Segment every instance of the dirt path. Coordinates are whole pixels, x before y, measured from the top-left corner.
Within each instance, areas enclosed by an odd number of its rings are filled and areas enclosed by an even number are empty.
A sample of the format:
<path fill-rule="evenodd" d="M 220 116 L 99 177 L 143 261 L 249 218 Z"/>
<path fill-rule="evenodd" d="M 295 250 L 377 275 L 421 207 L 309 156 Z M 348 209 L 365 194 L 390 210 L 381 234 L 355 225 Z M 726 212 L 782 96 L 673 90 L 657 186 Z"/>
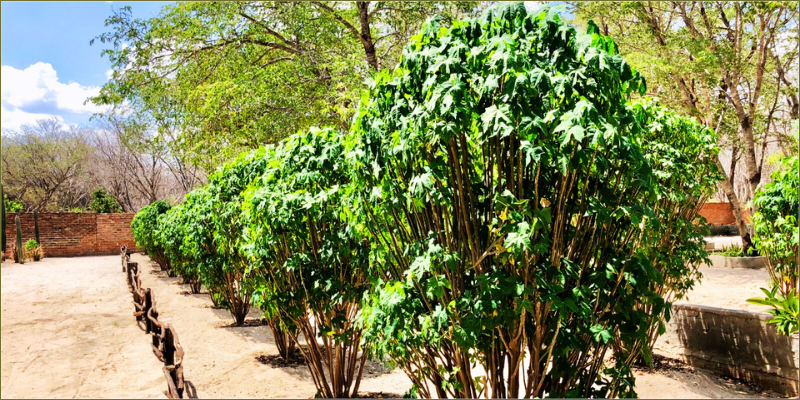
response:
<path fill-rule="evenodd" d="M 142 277 L 144 287 L 151 287 L 155 291 L 161 321 L 171 320 L 179 333 L 181 342 L 186 352 L 184 363 L 186 379 L 192 381 L 200 398 L 234 397 L 239 398 L 313 398 L 315 389 L 305 366 L 277 368 L 262 364 L 255 359 L 262 355 L 277 355 L 268 327 L 225 327 L 233 321 L 228 311 L 213 309 L 208 294 L 193 295 L 187 292 L 189 286 L 180 284 L 180 278 L 167 278 L 152 267 L 144 266 Z M 642 370 L 637 372 L 637 388 L 640 398 L 763 398 L 750 388 L 701 370 L 662 369 L 654 372 Z M 390 371 L 376 363 L 370 363 L 361 384 L 361 392 L 382 392 L 390 395 L 401 395 L 410 388 L 410 380 L 399 370 Z M 146 257 L 136 254 L 133 260 L 147 266 Z M 260 316 L 256 311 L 251 311 L 249 318 L 257 320 Z"/>
<path fill-rule="evenodd" d="M 2 267 L 2 398 L 43 397 L 164 398 L 165 379 L 160 364 L 149 349 L 147 337 L 133 321 L 131 300 L 116 256 L 83 258 L 51 259 L 20 265 L 6 262 Z M 173 323 L 185 352 L 184 367 L 189 397 L 212 398 L 313 398 L 315 389 L 305 366 L 276 368 L 257 361 L 258 356 L 278 354 L 267 326 L 230 327 L 232 320 L 228 311 L 212 308 L 208 294 L 190 294 L 179 278 L 169 278 L 152 266 L 147 257 L 135 253 L 132 258 L 141 265 L 143 287 L 153 288 L 160 321 Z M 637 369 L 637 392 L 641 398 L 762 398 L 750 388 L 701 370 L 662 369 L 652 372 Z M 381 392 L 387 397 L 402 395 L 411 385 L 404 373 L 370 362 L 362 381 L 361 392 Z M 252 310 L 249 319 L 259 319 L 258 311 Z M 80 273 L 64 275 L 66 270 Z"/>
<path fill-rule="evenodd" d="M 764 297 L 764 293 L 759 288 L 768 286 L 769 272 L 765 269 L 719 268 L 709 267 L 701 267 L 700 272 L 704 275 L 701 281 L 693 290 L 688 293 L 686 298 L 675 303 L 679 304 L 686 303 L 732 309 L 744 310 L 754 312 L 765 312 L 769 307 L 747 303 L 747 299 L 753 297 Z"/>
<path fill-rule="evenodd" d="M 305 366 L 278 368 L 263 364 L 255 359 L 261 355 L 278 355 L 268 326 L 230 327 L 233 320 L 228 310 L 213 309 L 208 293 L 190 294 L 188 285 L 181 285 L 181 278 L 169 278 L 152 266 L 146 256 L 134 254 L 131 261 L 137 261 L 142 268 L 142 285 L 154 291 L 160 321 L 172 323 L 178 333 L 181 344 L 185 350 L 184 363 L 185 378 L 194 385 L 198 398 L 313 398 L 315 390 L 312 380 Z M 391 371 L 372 362 L 367 369 L 374 374 L 365 373 L 361 385 L 361 391 L 388 392 L 400 395 L 410 387 L 410 382 L 401 371 Z M 248 319 L 259 320 L 260 316 L 258 310 L 251 310 Z"/>
<path fill-rule="evenodd" d="M 148 346 L 148 337 L 137 326 L 132 315 L 132 304 L 119 263 L 119 256 L 110 257 L 46 258 L 42 261 L 19 264 L 6 261 L 1 266 L 1 300 L 2 316 L 0 323 L 2 349 L 0 381 L 0 397 L 5 398 L 165 398 L 166 381 L 161 368 L 163 364 L 158 361 Z"/>

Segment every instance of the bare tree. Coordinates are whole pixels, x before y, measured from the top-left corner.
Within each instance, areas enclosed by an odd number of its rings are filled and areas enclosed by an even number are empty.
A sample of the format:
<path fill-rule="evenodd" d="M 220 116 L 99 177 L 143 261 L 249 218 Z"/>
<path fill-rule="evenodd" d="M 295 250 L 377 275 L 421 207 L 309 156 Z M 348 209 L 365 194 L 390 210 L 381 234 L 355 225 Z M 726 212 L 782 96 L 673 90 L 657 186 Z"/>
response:
<path fill-rule="evenodd" d="M 190 163 L 180 154 L 169 147 L 175 137 L 168 132 L 163 135 L 154 135 L 147 125 L 133 118 L 128 118 L 118 115 L 102 116 L 97 122 L 93 137 L 97 166 L 95 176 L 99 186 L 103 187 L 116 198 L 125 212 L 132 212 L 156 200 L 171 197 L 179 200 L 202 182 L 203 175 L 198 167 Z"/>
<path fill-rule="evenodd" d="M 23 125 L 19 131 L 7 131 L 3 133 L 2 156 L 3 171 L 2 175 L 9 198 L 22 199 L 26 211 L 61 211 L 85 205 L 88 196 L 86 167 L 91 151 L 91 145 L 87 142 L 86 131 L 77 127 L 65 128 L 57 119 L 37 120 L 36 125 Z"/>

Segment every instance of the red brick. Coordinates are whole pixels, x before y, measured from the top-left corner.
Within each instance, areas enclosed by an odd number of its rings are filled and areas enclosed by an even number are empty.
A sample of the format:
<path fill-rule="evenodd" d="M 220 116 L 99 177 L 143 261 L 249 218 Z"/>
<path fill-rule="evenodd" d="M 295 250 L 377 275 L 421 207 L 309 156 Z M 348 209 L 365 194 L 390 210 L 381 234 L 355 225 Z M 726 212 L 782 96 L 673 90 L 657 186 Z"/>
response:
<path fill-rule="evenodd" d="M 121 246 L 126 245 L 131 249 L 136 250 L 130 226 L 134 213 L 108 214 L 78 213 L 39 213 L 39 221 L 40 239 L 46 256 L 55 257 L 63 257 L 118 254 Z M 31 238 L 35 238 L 33 213 L 7 213 L 7 219 L 6 230 L 9 248 L 16 239 L 15 216 L 20 216 L 23 243 Z"/>
<path fill-rule="evenodd" d="M 730 203 L 726 202 L 722 202 L 718 203 L 705 203 L 699 212 L 699 215 L 703 216 L 710 225 L 734 225 L 736 222 Z M 743 208 L 742 212 L 746 223 L 749 224 L 750 216 L 750 212 L 748 208 Z"/>

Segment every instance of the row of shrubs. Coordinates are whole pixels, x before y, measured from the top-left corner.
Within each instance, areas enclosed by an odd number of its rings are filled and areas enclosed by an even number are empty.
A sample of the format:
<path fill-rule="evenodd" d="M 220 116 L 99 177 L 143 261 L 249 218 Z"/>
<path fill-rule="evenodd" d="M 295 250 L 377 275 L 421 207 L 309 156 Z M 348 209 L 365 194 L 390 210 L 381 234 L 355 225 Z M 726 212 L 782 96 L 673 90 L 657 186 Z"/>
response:
<path fill-rule="evenodd" d="M 252 304 L 263 312 L 284 358 L 300 348 L 321 398 L 355 396 L 367 357 L 390 358 L 415 384 L 406 395 L 424 397 L 634 397 L 633 362 L 650 360 L 650 349 L 670 316 L 671 303 L 687 292 L 700 277 L 697 266 L 706 261 L 701 222 L 695 223 L 697 212 L 718 181 L 716 136 L 710 129 L 666 110 L 650 100 L 630 102 L 631 94 L 645 92 L 645 80 L 618 55 L 613 41 L 601 35 L 593 23 L 581 34 L 548 9 L 530 14 L 522 4 L 504 4 L 491 9 L 479 20 L 454 21 L 447 28 L 434 18 L 410 41 L 395 72 L 376 75 L 348 134 L 325 128 L 296 134 L 279 143 L 243 155 L 211 175 L 209 184 L 190 193 L 182 204 L 172 207 L 161 200 L 141 210 L 131 224 L 138 244 L 162 267 L 182 276 L 195 292 L 205 285 L 217 305 L 229 308 L 236 323 L 242 324 Z"/>

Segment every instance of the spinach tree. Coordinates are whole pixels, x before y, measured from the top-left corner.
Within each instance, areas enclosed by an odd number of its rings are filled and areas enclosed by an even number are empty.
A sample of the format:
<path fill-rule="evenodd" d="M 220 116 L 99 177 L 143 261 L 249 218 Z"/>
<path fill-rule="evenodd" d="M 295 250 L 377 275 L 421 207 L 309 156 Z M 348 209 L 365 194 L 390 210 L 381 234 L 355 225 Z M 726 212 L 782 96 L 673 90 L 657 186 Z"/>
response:
<path fill-rule="evenodd" d="M 193 269 L 197 274 L 197 278 L 209 292 L 214 306 L 227 308 L 227 302 L 223 295 L 223 288 L 225 284 L 225 277 L 221 270 L 220 265 L 224 262 L 214 242 L 213 198 L 207 188 L 203 187 L 188 193 L 182 205 L 185 216 L 184 224 L 182 228 L 184 236 L 180 251 L 187 260 L 194 264 Z"/>
<path fill-rule="evenodd" d="M 800 166 L 797 155 L 782 160 L 780 168 L 772 173 L 772 181 L 756 193 L 753 201 L 758 208 L 752 219 L 755 244 L 765 258 L 770 276 L 770 289 L 762 289 L 767 297 L 762 299 L 754 298 L 747 301 L 773 307 L 768 311 L 775 316 L 767 322 L 775 324 L 779 332 L 785 335 L 790 335 L 800 330 L 798 319 L 798 275 L 800 275 L 800 266 L 798 262 L 798 253 L 800 238 L 800 230 L 797 219 L 800 205 L 798 194 Z"/>
<path fill-rule="evenodd" d="M 368 242 L 348 221 L 347 193 L 349 178 L 342 135 L 333 129 L 312 130 L 289 137 L 279 149 L 275 162 L 276 168 L 256 182 L 248 193 L 245 209 L 251 223 L 247 233 L 250 254 L 261 262 L 252 275 L 257 286 L 274 309 L 274 315 L 286 326 L 296 327 L 308 343 L 301 350 L 320 396 L 326 398 L 352 397 L 357 393 L 367 356 L 361 350 L 362 329 L 356 322 L 363 295 L 368 286 L 366 271 L 369 252 Z M 290 329 L 291 338 L 299 345 L 298 335 Z"/>
<path fill-rule="evenodd" d="M 193 222 L 190 215 L 186 210 L 187 208 L 185 204 L 181 204 L 172 208 L 167 212 L 159 216 L 155 235 L 159 244 L 164 250 L 165 257 L 167 258 L 176 274 L 182 277 L 184 282 L 190 285 L 192 293 L 200 293 L 201 281 L 199 277 L 195 253 L 187 250 L 185 245 L 186 241 L 187 229 Z"/>
<path fill-rule="evenodd" d="M 698 216 L 698 212 L 707 199 L 715 192 L 717 183 L 723 178 L 715 164 L 718 151 L 716 134 L 709 128 L 690 118 L 679 116 L 649 99 L 644 99 L 631 105 L 631 111 L 642 128 L 642 148 L 656 178 L 654 189 L 656 196 L 647 200 L 653 211 L 654 217 L 646 220 L 647 227 L 643 241 L 648 255 L 662 279 L 650 281 L 652 289 L 662 297 L 666 307 L 661 306 L 661 301 L 649 304 L 645 302 L 636 308 L 652 316 L 645 340 L 628 352 L 630 362 L 638 357 L 640 348 L 646 361 L 650 363 L 650 351 L 659 335 L 665 332 L 665 323 L 669 320 L 672 301 L 681 299 L 703 277 L 698 269 L 699 265 L 709 262 L 703 235 L 706 229 L 705 219 Z"/>
<path fill-rule="evenodd" d="M 157 234 L 159 216 L 169 211 L 171 207 L 168 203 L 162 200 L 158 200 L 142 208 L 134 217 L 131 222 L 132 232 L 137 246 L 144 249 L 149 256 L 165 271 L 172 275 L 170 259 L 166 256 L 164 247 L 159 242 Z"/>
<path fill-rule="evenodd" d="M 209 183 L 205 190 L 209 194 L 208 202 L 204 208 L 206 221 L 211 224 L 207 233 L 210 234 L 212 256 L 207 258 L 207 262 L 201 264 L 200 274 L 206 285 L 212 285 L 225 301 L 237 325 L 243 324 L 250 307 L 251 289 L 244 284 L 245 275 L 249 266 L 249 260 L 243 252 L 241 239 L 244 227 L 241 216 L 242 193 L 249 184 L 263 173 L 268 161 L 266 147 L 240 155 L 236 160 L 222 166 L 209 179 Z"/>
<path fill-rule="evenodd" d="M 394 74 L 378 74 L 352 128 L 357 136 L 352 150 L 360 217 L 374 240 L 371 268 L 377 283 L 363 312 L 365 339 L 377 354 L 387 354 L 414 381 L 414 393 L 424 397 L 632 396 L 634 380 L 626 354 L 645 339 L 653 315 L 637 308 L 649 303 L 657 315 L 666 306 L 652 284 L 663 281 L 643 245 L 655 195 L 656 176 L 641 149 L 641 128 L 625 101 L 634 93 L 644 93 L 645 80 L 618 55 L 613 41 L 599 34 L 594 23 L 582 34 L 561 20 L 550 8 L 530 14 L 520 2 L 491 8 L 481 19 L 456 21 L 447 29 L 434 18 L 410 41 Z M 607 366 L 606 355 L 615 356 Z"/>

